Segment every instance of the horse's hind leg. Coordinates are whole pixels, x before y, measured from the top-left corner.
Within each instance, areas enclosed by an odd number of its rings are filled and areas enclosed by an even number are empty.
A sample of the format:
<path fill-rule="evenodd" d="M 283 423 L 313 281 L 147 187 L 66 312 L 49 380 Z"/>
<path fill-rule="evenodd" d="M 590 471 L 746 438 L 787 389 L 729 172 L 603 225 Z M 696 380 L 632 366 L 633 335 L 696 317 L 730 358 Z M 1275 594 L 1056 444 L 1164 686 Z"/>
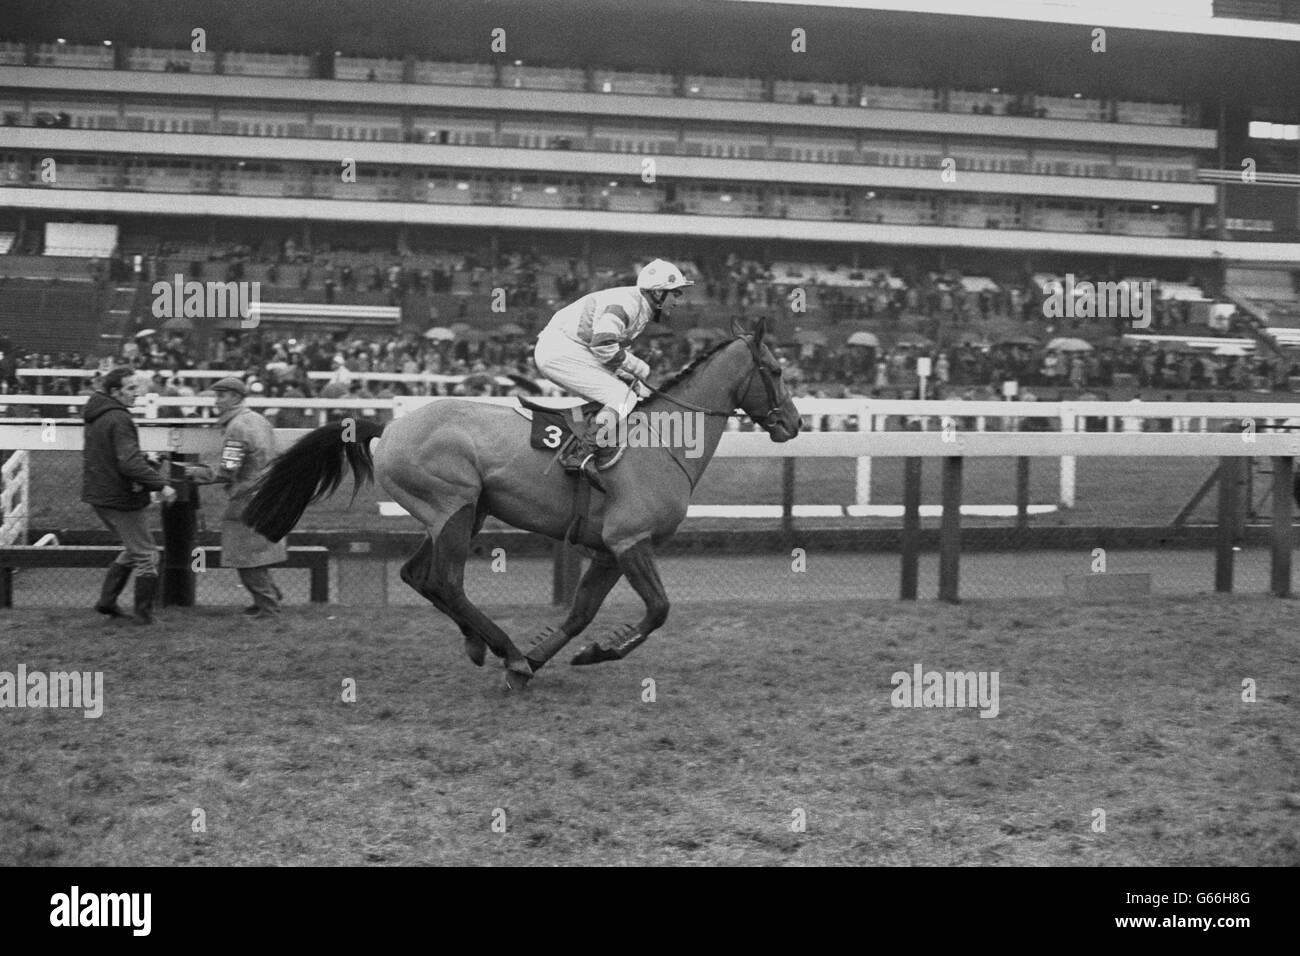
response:
<path fill-rule="evenodd" d="M 427 558 L 420 562 L 420 552 L 403 569 L 403 578 L 457 623 L 466 637 L 479 639 L 498 657 L 503 659 L 510 674 L 525 681 L 532 675 L 532 668 L 505 632 L 470 601 L 464 591 L 463 582 L 464 567 L 468 558 L 470 542 L 476 527 L 476 513 L 474 505 L 468 503 L 443 524 L 431 546 Z M 424 581 L 417 584 L 409 576 L 422 569 L 426 571 Z"/>
<path fill-rule="evenodd" d="M 582 632 L 593 620 L 609 593 L 624 573 L 612 555 L 598 553 L 582 577 L 567 617 L 558 627 L 547 627 L 535 637 L 526 654 L 527 658 L 535 670 L 539 670 L 573 638 Z"/>
<path fill-rule="evenodd" d="M 441 611 L 455 621 L 456 619 L 449 606 L 427 584 L 433 573 L 432 561 L 434 553 L 433 537 L 426 537 L 420 549 L 403 565 L 400 574 L 404 581 Z M 464 646 L 466 654 L 476 666 L 483 666 L 488 645 L 465 624 L 456 621 L 465 637 Z"/>
<path fill-rule="evenodd" d="M 607 639 L 590 644 L 581 649 L 572 661 L 574 665 L 592 664 L 621 659 L 646 640 L 649 635 L 666 621 L 671 606 L 656 567 L 650 540 L 642 539 L 618 555 L 619 568 L 645 604 L 646 612 L 642 620 L 635 625 L 626 625 L 617 629 Z"/>

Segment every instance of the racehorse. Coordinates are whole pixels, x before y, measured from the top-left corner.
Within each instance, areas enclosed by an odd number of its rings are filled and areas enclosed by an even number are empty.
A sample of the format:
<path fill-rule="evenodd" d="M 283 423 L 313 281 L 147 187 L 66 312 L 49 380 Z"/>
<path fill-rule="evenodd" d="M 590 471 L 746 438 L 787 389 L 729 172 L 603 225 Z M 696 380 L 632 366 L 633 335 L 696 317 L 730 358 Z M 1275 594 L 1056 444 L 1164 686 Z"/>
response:
<path fill-rule="evenodd" d="M 536 671 L 588 625 L 623 574 L 645 604 L 644 617 L 583 648 L 572 662 L 585 665 L 623 658 L 665 622 L 670 606 L 654 562 L 654 547 L 671 537 L 687 514 L 689 498 L 718 446 L 727 419 L 741 409 L 778 443 L 796 437 L 802 420 L 781 377 L 781 367 L 764 341 L 765 325 L 760 319 L 749 332 L 733 320 L 731 338 L 698 356 L 634 409 L 653 421 L 655 411 L 696 415 L 704 437 L 693 459 L 684 447 L 626 447 L 619 465 L 601 475 L 614 503 L 599 489 L 591 492 L 590 513 L 575 541 L 592 557 L 566 619 L 557 627 L 546 627 L 533 638 L 526 655 L 464 594 L 463 577 L 471 541 L 489 514 L 517 527 L 563 541 L 573 518 L 574 481 L 586 480 L 551 466 L 553 454 L 529 446 L 530 423 L 508 406 L 453 400 L 434 401 L 384 427 L 359 419 L 330 423 L 311 432 L 273 462 L 244 513 L 244 521 L 275 542 L 293 529 L 308 505 L 334 493 L 350 465 L 356 488 L 375 477 L 390 497 L 423 523 L 429 536 L 401 570 L 403 580 L 456 623 L 465 637 L 465 651 L 476 665 L 482 665 L 486 647 L 505 662 L 507 687 L 521 690 Z"/>

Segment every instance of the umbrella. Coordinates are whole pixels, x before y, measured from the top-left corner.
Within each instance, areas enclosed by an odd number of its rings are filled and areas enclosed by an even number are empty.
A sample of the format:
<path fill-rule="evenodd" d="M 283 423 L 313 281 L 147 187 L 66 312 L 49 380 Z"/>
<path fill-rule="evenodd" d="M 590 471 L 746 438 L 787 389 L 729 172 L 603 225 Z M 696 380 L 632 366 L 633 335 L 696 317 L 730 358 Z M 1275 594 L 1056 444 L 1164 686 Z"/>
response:
<path fill-rule="evenodd" d="M 827 336 L 823 332 L 816 330 L 797 330 L 794 335 L 794 340 L 802 345 L 826 345 L 828 341 Z"/>
<path fill-rule="evenodd" d="M 165 331 L 176 331 L 188 333 L 194 331 L 194 323 L 189 319 L 184 317 L 177 316 L 168 319 L 162 323 L 161 328 Z"/>
<path fill-rule="evenodd" d="M 1022 334 L 1020 335 L 1014 335 L 1002 338 L 997 344 L 1002 345 L 1019 345 L 1036 347 L 1040 344 L 1039 340 L 1031 336 Z"/>
<path fill-rule="evenodd" d="M 1081 339 L 1068 337 L 1058 337 L 1049 341 L 1046 347 L 1047 351 L 1080 352 L 1093 350 L 1093 346 L 1089 343 Z"/>
<path fill-rule="evenodd" d="M 986 347 L 992 344 L 981 332 L 972 331 L 968 331 L 960 334 L 957 338 L 958 344 L 969 345 L 979 347 Z"/>
<path fill-rule="evenodd" d="M 1220 345 L 1214 349 L 1212 354 L 1216 356 L 1244 356 L 1250 353 L 1243 346 L 1234 344 Z"/>
<path fill-rule="evenodd" d="M 155 334 L 157 330 L 150 328 L 139 330 L 134 335 L 135 338 L 140 338 Z"/>
<path fill-rule="evenodd" d="M 473 343 L 479 343 L 485 341 L 489 338 L 488 334 L 480 330 L 471 328 L 468 328 L 463 331 L 458 332 L 457 336 L 458 340 Z"/>
<path fill-rule="evenodd" d="M 933 341 L 918 333 L 912 332 L 907 332 L 898 337 L 895 344 L 901 347 L 923 347 L 933 345 Z"/>
<path fill-rule="evenodd" d="M 507 322 L 495 329 L 493 334 L 506 337 L 521 336 L 525 334 L 525 330 L 517 324 L 512 322 Z"/>
<path fill-rule="evenodd" d="M 450 341 L 455 339 L 456 335 L 451 329 L 444 327 L 432 327 L 423 334 L 426 339 L 437 341 Z"/>
<path fill-rule="evenodd" d="M 851 334 L 845 343 L 850 346 L 879 347 L 880 344 L 878 338 L 873 333 L 865 331 L 858 331 Z"/>
<path fill-rule="evenodd" d="M 459 334 L 469 330 L 473 327 L 469 324 L 464 322 L 453 323 L 450 327 L 451 332 Z"/>

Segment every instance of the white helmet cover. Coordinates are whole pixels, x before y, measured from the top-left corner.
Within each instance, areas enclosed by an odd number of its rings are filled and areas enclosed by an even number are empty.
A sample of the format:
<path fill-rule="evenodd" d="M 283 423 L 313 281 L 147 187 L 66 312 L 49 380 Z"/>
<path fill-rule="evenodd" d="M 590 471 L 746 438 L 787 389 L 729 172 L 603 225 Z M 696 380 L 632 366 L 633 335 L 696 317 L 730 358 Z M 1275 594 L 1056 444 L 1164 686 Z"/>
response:
<path fill-rule="evenodd" d="M 637 288 L 643 291 L 669 291 L 690 286 L 695 284 L 683 276 L 680 269 L 665 260 L 656 259 L 643 268 L 639 273 L 637 279 Z"/>

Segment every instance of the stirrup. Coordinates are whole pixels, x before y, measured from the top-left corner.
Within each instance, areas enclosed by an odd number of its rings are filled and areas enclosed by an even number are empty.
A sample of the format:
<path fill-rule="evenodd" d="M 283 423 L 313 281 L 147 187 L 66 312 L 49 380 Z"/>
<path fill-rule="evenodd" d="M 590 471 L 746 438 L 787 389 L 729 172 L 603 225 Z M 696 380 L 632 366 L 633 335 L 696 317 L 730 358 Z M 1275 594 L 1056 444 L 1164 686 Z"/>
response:
<path fill-rule="evenodd" d="M 591 452 L 583 459 L 579 467 L 585 471 L 589 463 L 600 473 L 608 470 L 618 463 L 627 447 L 620 444 L 616 449 L 613 455 L 604 461 L 600 458 L 599 449 Z"/>

